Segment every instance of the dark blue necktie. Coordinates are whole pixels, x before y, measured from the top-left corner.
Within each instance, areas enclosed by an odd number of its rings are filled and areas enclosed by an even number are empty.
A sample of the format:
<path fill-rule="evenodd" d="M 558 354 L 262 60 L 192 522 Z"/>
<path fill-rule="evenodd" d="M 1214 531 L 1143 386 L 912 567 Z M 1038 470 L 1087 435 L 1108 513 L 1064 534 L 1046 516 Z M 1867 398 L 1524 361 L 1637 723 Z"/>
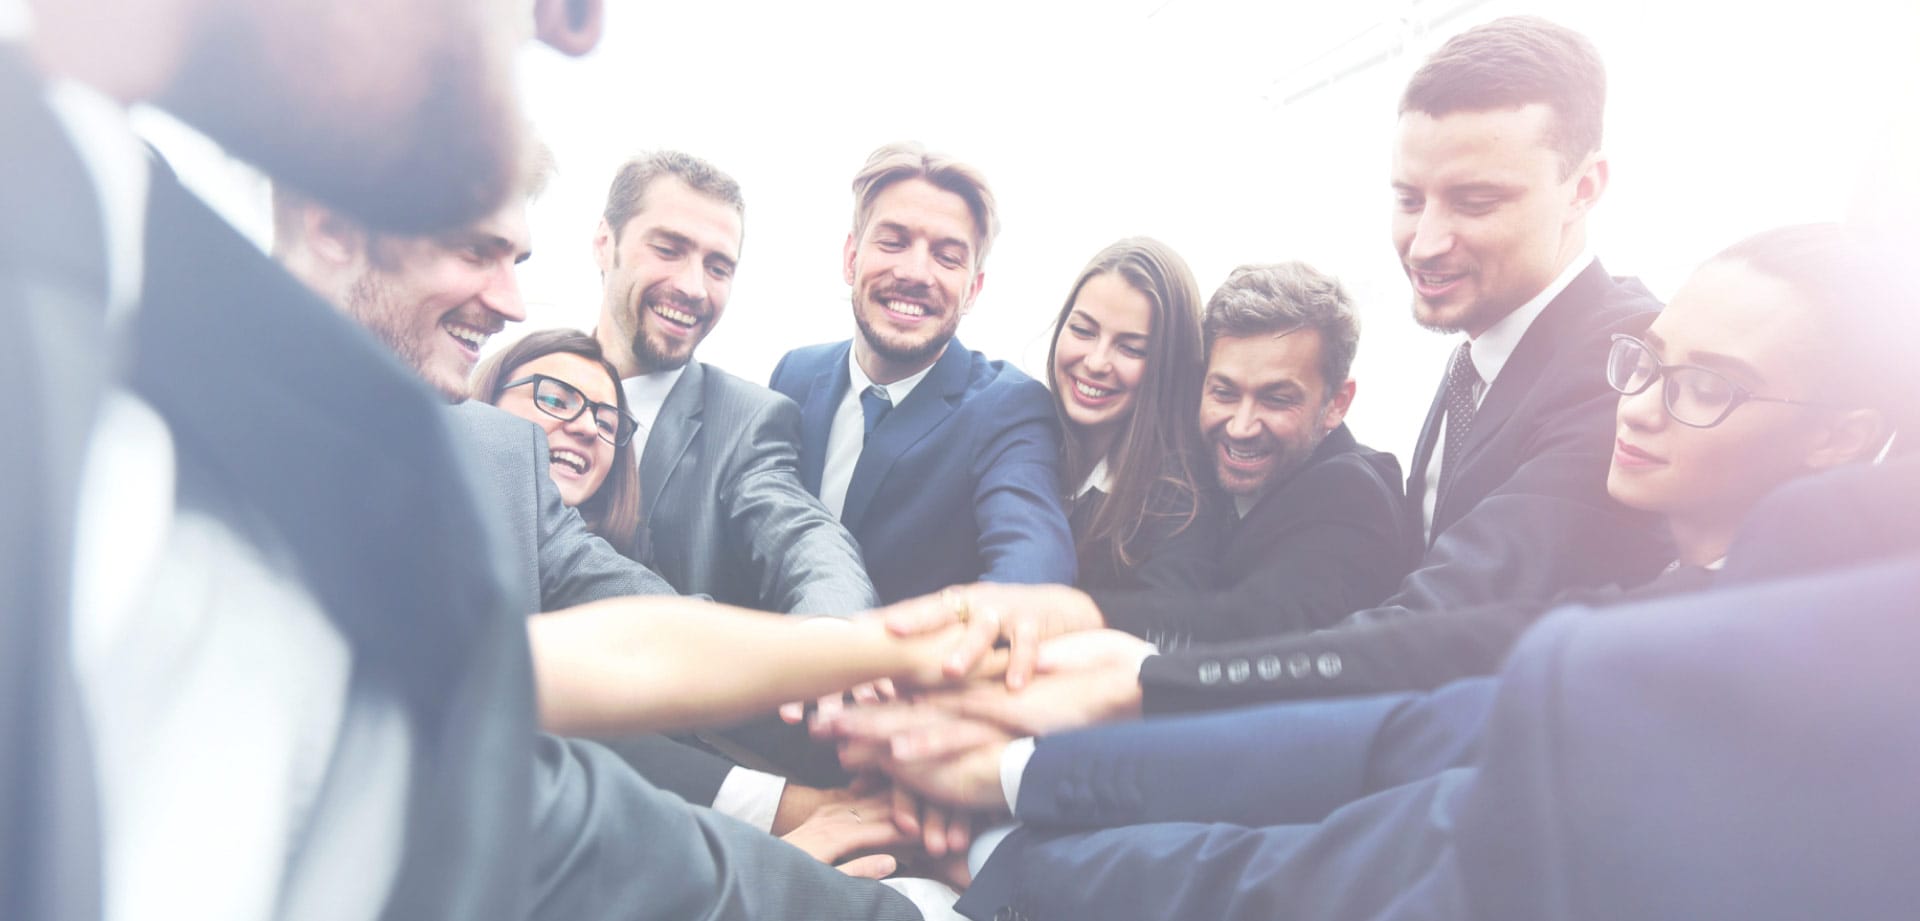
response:
<path fill-rule="evenodd" d="M 1448 369 L 1446 383 L 1445 429 L 1446 433 L 1441 468 L 1441 483 L 1446 484 L 1454 472 L 1454 468 L 1468 438 L 1477 408 L 1474 391 L 1481 382 L 1476 369 L 1471 360 L 1470 343 L 1463 341 L 1454 352 Z"/>
<path fill-rule="evenodd" d="M 870 435 L 892 407 L 887 391 L 878 385 L 872 385 L 865 389 L 860 396 L 864 419 L 864 429 L 863 440 Z"/>

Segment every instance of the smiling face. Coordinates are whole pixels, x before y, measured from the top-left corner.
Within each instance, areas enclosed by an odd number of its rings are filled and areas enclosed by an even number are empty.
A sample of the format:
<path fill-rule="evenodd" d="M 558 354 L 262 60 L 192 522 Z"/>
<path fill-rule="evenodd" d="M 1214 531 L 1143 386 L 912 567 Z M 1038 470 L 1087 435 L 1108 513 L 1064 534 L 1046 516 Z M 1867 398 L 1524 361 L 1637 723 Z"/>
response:
<path fill-rule="evenodd" d="M 1810 461 L 1822 444 L 1826 414 L 1808 407 L 1753 401 L 1741 404 L 1717 426 L 1703 429 L 1678 424 L 1664 411 L 1665 378 L 1638 394 L 1619 398 L 1615 450 L 1608 476 L 1609 494 L 1630 507 L 1666 514 L 1683 531 L 1732 533 L 1754 503 L 1771 489 L 1814 466 Z M 1810 400 L 1821 369 L 1810 344 L 1821 341 L 1818 313 L 1790 286 L 1736 262 L 1718 261 L 1697 270 L 1642 337 L 1662 363 L 1695 365 L 1711 369 L 1761 397 Z"/>
<path fill-rule="evenodd" d="M 551 457 L 550 472 L 567 506 L 577 506 L 591 498 L 601 487 L 611 470 L 616 448 L 601 437 L 591 407 L 569 422 L 558 419 L 535 406 L 535 385 L 525 384 L 504 390 L 495 405 L 540 426 L 547 434 Z M 618 406 L 617 385 L 599 364 L 581 355 L 558 352 L 535 358 L 508 371 L 502 383 L 520 380 L 541 373 L 569 384 L 594 403 Z"/>
<path fill-rule="evenodd" d="M 1438 117 L 1412 110 L 1400 117 L 1391 176 L 1396 202 L 1392 231 L 1395 246 L 1412 286 L 1414 319 L 1427 328 L 1476 336 L 1545 289 L 1585 246 L 1584 217 L 1606 186 L 1606 161 L 1593 155 L 1565 176 L 1562 157 L 1549 143 L 1554 110 L 1540 103 L 1512 109 L 1456 112 Z"/>
<path fill-rule="evenodd" d="M 525 319 L 514 267 L 531 254 L 524 200 L 517 200 L 482 222 L 436 237 L 374 240 L 360 274 L 348 285 L 343 301 L 348 314 L 388 345 L 420 378 L 455 403 L 468 396 L 468 378 L 487 339 L 510 323 Z"/>
<path fill-rule="evenodd" d="M 1199 426 L 1211 453 L 1222 489 L 1236 496 L 1254 497 L 1304 464 L 1325 435 L 1340 425 L 1353 394 L 1352 382 L 1343 382 L 1330 399 L 1322 379 L 1320 334 L 1316 329 L 1302 328 L 1287 333 L 1217 338 L 1212 345 L 1199 412 Z"/>
<path fill-rule="evenodd" d="M 741 246 L 743 223 L 740 212 L 727 203 L 694 190 L 673 175 L 657 177 L 644 192 L 642 209 L 629 218 L 616 236 L 603 220 L 594 239 L 595 256 L 603 276 L 603 304 L 597 335 L 607 355 L 624 377 L 682 368 L 721 318 L 728 300 Z"/>
<path fill-rule="evenodd" d="M 1110 440 L 1134 410 L 1137 391 L 1145 374 L 1152 326 L 1152 306 L 1148 297 L 1115 272 L 1092 276 L 1081 287 L 1056 335 L 1053 353 L 1053 386 L 1069 422 L 1091 439 Z"/>
<path fill-rule="evenodd" d="M 978 269 L 979 237 L 972 213 L 964 198 L 917 177 L 887 185 L 875 199 L 864 226 L 848 237 L 844 250 L 843 276 L 852 289 L 852 302 L 857 329 L 856 354 L 864 370 L 876 382 L 891 383 L 931 365 L 941 354 L 980 289 L 984 276 Z"/>

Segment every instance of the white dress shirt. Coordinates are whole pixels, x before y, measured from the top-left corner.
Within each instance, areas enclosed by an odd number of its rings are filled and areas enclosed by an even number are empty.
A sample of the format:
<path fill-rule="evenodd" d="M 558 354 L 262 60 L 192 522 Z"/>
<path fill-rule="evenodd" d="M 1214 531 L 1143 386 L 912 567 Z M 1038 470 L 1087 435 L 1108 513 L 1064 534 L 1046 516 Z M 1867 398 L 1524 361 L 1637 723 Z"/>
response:
<path fill-rule="evenodd" d="M 639 423 L 632 444 L 635 463 L 639 464 L 648 438 L 666 399 L 683 374 L 685 366 L 673 370 L 651 373 L 623 379 L 621 385 L 628 401 L 628 410 Z"/>
<path fill-rule="evenodd" d="M 176 507 L 177 475 L 171 431 L 162 416 L 131 392 L 117 386 L 106 392 L 83 460 L 74 552 L 71 653 L 93 751 L 100 810 L 103 916 L 110 921 L 150 917 L 214 919 L 377 917 L 401 862 L 410 736 L 398 703 L 351 686 L 351 650 L 296 575 L 293 560 L 204 510 Z M 110 327 L 118 333 L 138 308 L 149 171 L 145 153 L 119 105 L 86 87 L 68 83 L 50 86 L 45 98 L 77 147 L 101 202 L 107 259 Z"/>
<path fill-rule="evenodd" d="M 1589 248 L 1584 250 L 1542 291 L 1487 329 L 1478 337 L 1468 337 L 1472 343 L 1469 355 L 1480 382 L 1474 389 L 1473 399 L 1477 407 L 1533 323 L 1549 304 L 1582 272 L 1595 260 L 1594 252 Z M 1423 512 L 1423 527 L 1430 539 L 1446 442 L 1446 429 L 1443 416 L 1435 446 L 1425 471 L 1425 487 L 1422 498 Z"/>
<path fill-rule="evenodd" d="M 863 408 L 860 401 L 861 394 L 875 384 L 859 366 L 854 349 L 850 348 L 848 358 L 850 385 L 834 414 L 829 430 L 823 468 L 820 493 L 821 502 L 837 519 L 841 517 L 853 474 L 863 449 L 866 432 Z M 933 364 L 912 375 L 889 384 L 878 385 L 887 393 L 892 406 L 897 408 L 930 372 Z"/>

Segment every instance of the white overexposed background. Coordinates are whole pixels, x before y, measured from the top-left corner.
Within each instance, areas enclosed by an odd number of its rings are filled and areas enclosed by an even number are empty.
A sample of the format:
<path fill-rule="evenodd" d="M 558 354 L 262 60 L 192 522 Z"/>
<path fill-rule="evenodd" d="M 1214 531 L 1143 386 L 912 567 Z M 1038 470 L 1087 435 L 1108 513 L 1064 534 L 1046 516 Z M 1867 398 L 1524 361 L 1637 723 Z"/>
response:
<path fill-rule="evenodd" d="M 521 269 L 531 328 L 592 325 L 600 296 L 589 244 L 609 179 L 623 157 L 652 148 L 678 148 L 706 158 L 741 181 L 748 204 L 743 258 L 725 317 L 700 350 L 701 359 L 760 382 L 787 349 L 852 334 L 840 253 L 851 220 L 850 178 L 876 145 L 911 138 L 982 168 L 1000 199 L 1004 228 L 987 264 L 987 286 L 959 332 L 966 345 L 1038 372 L 1050 322 L 1084 261 L 1110 241 L 1138 233 L 1161 238 L 1188 259 L 1206 296 L 1237 263 L 1303 259 L 1343 279 L 1361 305 L 1364 325 L 1352 426 L 1362 440 L 1407 457 L 1444 361 L 1445 341 L 1408 320 L 1407 289 L 1389 242 L 1388 160 L 1398 94 L 1410 72 L 1447 36 L 1491 17 L 1523 11 L 1549 17 L 1590 35 L 1608 63 L 1612 184 L 1592 224 L 1596 249 L 1611 272 L 1639 276 L 1664 299 L 1696 263 L 1744 234 L 1783 223 L 1835 219 L 1913 187 L 1916 91 L 1920 86 L 1920 3 L 1909 0 L 1827 0 L 1821 4 L 1684 0 L 1476 0 L 1297 2 L 1203 0 L 994 0 L 960 3 L 610 0 L 603 45 L 577 62 L 534 47 L 523 53 L 521 85 L 538 133 L 556 154 L 561 172 L 531 213 L 536 256 Z M 248 230 L 264 229 L 258 187 L 188 140 L 160 138 L 162 147 Z"/>

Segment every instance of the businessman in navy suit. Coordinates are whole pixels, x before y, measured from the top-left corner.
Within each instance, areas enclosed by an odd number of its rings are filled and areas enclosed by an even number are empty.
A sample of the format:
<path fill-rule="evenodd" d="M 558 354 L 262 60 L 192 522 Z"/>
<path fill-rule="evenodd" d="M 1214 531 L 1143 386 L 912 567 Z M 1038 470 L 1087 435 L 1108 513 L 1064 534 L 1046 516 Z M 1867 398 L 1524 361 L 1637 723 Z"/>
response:
<path fill-rule="evenodd" d="M 876 150 L 854 181 L 856 223 L 845 244 L 844 263 L 858 334 L 849 341 L 799 349 L 786 355 L 774 372 L 770 386 L 797 401 L 802 411 L 801 479 L 855 535 L 883 604 L 971 581 L 1072 583 L 1076 561 L 1063 507 L 1058 470 L 1059 438 L 1046 388 L 1009 365 L 966 350 L 953 335 L 982 286 L 984 260 L 997 229 L 993 196 L 976 170 L 913 144 L 894 144 Z"/>

